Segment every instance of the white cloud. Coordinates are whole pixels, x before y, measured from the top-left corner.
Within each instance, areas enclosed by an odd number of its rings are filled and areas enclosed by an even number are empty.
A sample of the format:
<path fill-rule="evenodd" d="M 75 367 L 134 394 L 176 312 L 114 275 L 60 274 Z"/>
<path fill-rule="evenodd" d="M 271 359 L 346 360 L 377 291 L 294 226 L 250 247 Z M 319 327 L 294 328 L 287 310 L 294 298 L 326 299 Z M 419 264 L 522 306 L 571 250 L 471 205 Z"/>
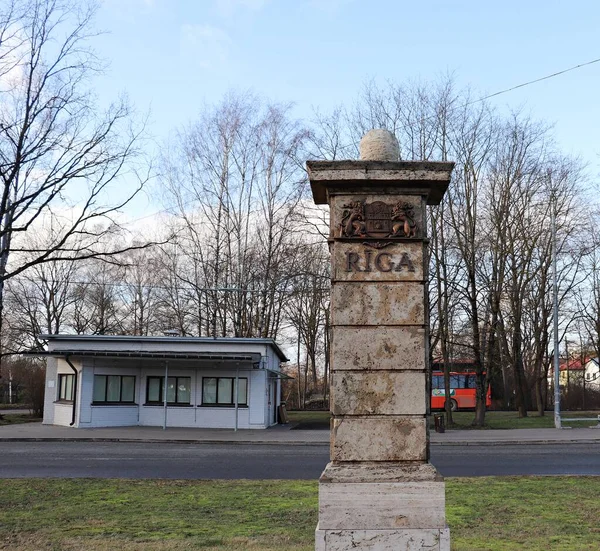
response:
<path fill-rule="evenodd" d="M 263 8 L 269 0 L 216 0 L 216 7 L 219 14 L 225 17 L 230 17 L 241 9 L 245 9 L 253 11 L 257 11 Z"/>
<path fill-rule="evenodd" d="M 11 25 L 5 29 L 2 38 L 2 58 L 0 64 L 0 91 L 9 90 L 24 84 L 24 80 L 26 73 L 26 69 L 25 65 L 30 48 L 30 44 L 22 28 L 15 25 Z"/>
<path fill-rule="evenodd" d="M 181 50 L 184 55 L 192 57 L 195 64 L 204 68 L 208 68 L 226 62 L 229 54 L 229 50 L 232 41 L 228 34 L 223 30 L 209 25 L 198 25 L 184 24 L 181 28 Z"/>

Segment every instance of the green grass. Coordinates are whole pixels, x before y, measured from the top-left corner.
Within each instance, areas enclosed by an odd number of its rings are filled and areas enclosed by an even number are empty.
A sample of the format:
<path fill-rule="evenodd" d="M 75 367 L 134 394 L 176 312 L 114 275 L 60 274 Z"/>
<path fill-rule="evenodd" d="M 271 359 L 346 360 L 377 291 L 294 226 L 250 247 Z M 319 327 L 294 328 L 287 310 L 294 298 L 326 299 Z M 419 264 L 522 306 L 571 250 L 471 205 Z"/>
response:
<path fill-rule="evenodd" d="M 599 549 L 600 529 L 596 520 L 600 512 L 600 478 L 568 477 L 495 477 L 479 479 L 451 479 L 447 485 L 447 519 L 451 529 L 452 549 L 458 551 L 514 551 L 518 550 L 537 551 L 590 551 Z"/>
<path fill-rule="evenodd" d="M 545 416 L 540 416 L 535 412 L 528 412 L 528 416 L 524 418 L 519 418 L 517 412 L 509 411 L 494 411 L 490 412 L 486 412 L 485 421 L 485 429 L 506 429 L 529 428 L 554 428 L 554 419 L 553 412 L 545 412 Z M 446 427 L 454 430 L 477 429 L 480 427 L 471 426 L 475 415 L 473 411 L 467 412 L 460 411 L 453 413 L 453 419 L 455 423 L 452 427 Z M 562 412 L 563 417 L 598 417 L 598 411 L 578 411 L 576 412 Z M 566 426 L 579 427 L 595 426 L 598 423 L 594 422 L 585 422 L 565 423 Z M 430 425 L 433 429 L 433 420 L 431 417 Z"/>
<path fill-rule="evenodd" d="M 289 422 L 291 423 L 298 424 L 297 429 L 317 429 L 321 428 L 326 429 L 330 429 L 330 421 L 331 415 L 329 411 L 303 411 L 296 410 L 288 412 Z"/>
<path fill-rule="evenodd" d="M 529 412 L 527 417 L 519 419 L 517 411 L 490 411 L 486 413 L 484 429 L 544 428 L 554 428 L 554 417 L 551 411 L 540 417 L 536 412 Z M 313 429 L 320 428 L 325 429 L 329 428 L 330 413 L 326 411 L 288 411 L 290 423 L 297 423 L 299 429 Z M 473 411 L 460 411 L 453 414 L 454 425 L 446 428 L 453 430 L 470 430 L 479 428 L 472 425 L 475 415 Z M 563 412 L 563 417 L 592 417 L 597 418 L 599 411 L 578 411 L 574 412 Z M 595 426 L 598 422 L 575 422 L 565 423 L 566 426 L 579 427 Z M 433 428 L 433 414 L 430 418 L 430 427 Z"/>
<path fill-rule="evenodd" d="M 20 551 L 64 550 L 109 551 L 202 549 L 223 551 L 247 549 L 265 551 L 285 550 L 306 551 L 316 523 L 317 492 L 315 482 L 285 481 L 157 481 L 28 479 L 0 481 L 0 549 Z"/>
<path fill-rule="evenodd" d="M 7 551 L 160 551 L 173 551 L 197 549 L 208 551 L 309 551 L 314 549 L 314 531 L 317 521 L 317 481 L 157 481 L 29 479 L 25 480 L 0 480 L 0 549 Z M 447 518 L 451 529 L 452 551 L 547 551 L 597 550 L 600 534 L 597 519 L 600 514 L 600 477 L 494 477 L 447 480 Z"/>
<path fill-rule="evenodd" d="M 5 425 L 9 425 L 26 423 L 35 422 L 41 422 L 42 418 L 35 416 L 33 416 L 27 412 L 25 412 L 22 414 L 3 414 L 0 410 L 0 426 Z"/>

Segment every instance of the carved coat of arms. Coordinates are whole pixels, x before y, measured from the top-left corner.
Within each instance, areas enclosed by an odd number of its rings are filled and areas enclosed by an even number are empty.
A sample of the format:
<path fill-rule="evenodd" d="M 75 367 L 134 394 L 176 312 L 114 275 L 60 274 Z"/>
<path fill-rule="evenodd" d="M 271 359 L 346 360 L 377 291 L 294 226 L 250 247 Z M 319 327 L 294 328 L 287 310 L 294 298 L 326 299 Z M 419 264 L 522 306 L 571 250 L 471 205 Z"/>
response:
<path fill-rule="evenodd" d="M 416 237 L 418 232 L 418 226 L 415 221 L 414 206 L 408 202 L 400 201 L 393 206 L 382 201 L 377 201 L 369 204 L 359 201 L 355 201 L 342 206 L 342 215 L 339 227 L 339 236 L 349 238 L 407 238 Z"/>

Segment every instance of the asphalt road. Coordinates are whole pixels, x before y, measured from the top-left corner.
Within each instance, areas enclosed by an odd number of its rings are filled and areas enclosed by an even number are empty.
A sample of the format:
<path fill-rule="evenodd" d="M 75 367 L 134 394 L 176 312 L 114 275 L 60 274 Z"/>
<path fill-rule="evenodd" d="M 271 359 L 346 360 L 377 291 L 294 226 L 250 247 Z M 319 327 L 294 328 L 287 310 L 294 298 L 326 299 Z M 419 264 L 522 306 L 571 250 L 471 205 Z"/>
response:
<path fill-rule="evenodd" d="M 212 479 L 317 479 L 328 460 L 328 447 L 324 445 L 287 446 L 283 445 L 189 444 L 159 444 L 100 442 L 1 442 L 0 447 L 0 478 L 52 477 Z M 549 445 L 465 446 L 432 446 L 432 462 L 444 476 L 531 475 L 600 475 L 600 445 L 579 444 Z"/>
<path fill-rule="evenodd" d="M 556 444 L 473 446 L 431 446 L 431 461 L 438 469 L 443 476 L 465 477 L 470 476 L 547 475 L 600 475 L 600 444 L 583 444 L 567 443 Z"/>

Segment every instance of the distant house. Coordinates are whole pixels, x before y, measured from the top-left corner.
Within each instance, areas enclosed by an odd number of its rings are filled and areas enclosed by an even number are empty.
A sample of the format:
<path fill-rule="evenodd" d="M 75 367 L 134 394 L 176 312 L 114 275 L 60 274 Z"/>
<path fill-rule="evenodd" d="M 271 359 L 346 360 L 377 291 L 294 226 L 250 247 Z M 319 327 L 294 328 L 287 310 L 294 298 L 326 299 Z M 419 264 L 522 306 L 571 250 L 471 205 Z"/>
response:
<path fill-rule="evenodd" d="M 586 386 L 591 389 L 600 390 L 600 365 L 597 357 L 589 359 L 584 365 L 585 371 L 584 377 Z"/>
<path fill-rule="evenodd" d="M 561 359 L 559 363 L 559 380 L 562 387 L 581 384 L 584 376 L 586 362 L 588 361 L 587 359 L 583 360 L 579 359 Z M 554 370 L 552 365 L 548 372 L 548 384 L 551 385 L 554 383 Z"/>
<path fill-rule="evenodd" d="M 279 365 L 288 359 L 273 339 L 108 336 L 102 335 L 44 335 L 48 343 L 45 402 L 43 423 L 77 427 L 144 426 L 262 429 L 277 423 L 277 413 L 281 398 L 280 380 L 283 376 Z"/>

